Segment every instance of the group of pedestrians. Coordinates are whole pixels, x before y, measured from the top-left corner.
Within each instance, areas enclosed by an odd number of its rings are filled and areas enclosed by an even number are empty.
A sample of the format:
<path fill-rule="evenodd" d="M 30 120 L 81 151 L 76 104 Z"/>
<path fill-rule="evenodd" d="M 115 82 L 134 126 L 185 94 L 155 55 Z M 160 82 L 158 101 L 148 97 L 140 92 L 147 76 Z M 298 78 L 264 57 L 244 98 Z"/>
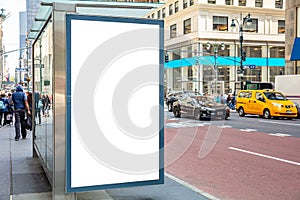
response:
<path fill-rule="evenodd" d="M 230 109 L 234 110 L 235 108 L 235 94 L 232 94 L 228 93 L 230 94 L 215 95 L 214 100 L 218 103 L 227 104 L 230 108 Z"/>
<path fill-rule="evenodd" d="M 7 97 L 4 93 L 0 95 L 0 129 L 3 125 L 4 127 L 7 123 L 9 126 L 12 122 L 13 110 L 13 105 L 11 95 L 11 93 L 8 93 Z"/>
<path fill-rule="evenodd" d="M 41 97 L 39 93 L 35 93 L 33 97 L 32 92 L 25 93 L 22 86 L 18 85 L 15 90 L 11 93 L 6 94 L 2 93 L 0 96 L 0 127 L 7 125 L 11 125 L 13 122 L 13 116 L 14 114 L 15 136 L 15 141 L 19 141 L 20 138 L 25 139 L 27 136 L 27 130 L 31 130 L 33 127 L 28 128 L 28 119 L 26 123 L 26 118 L 32 118 L 31 114 L 33 106 L 35 107 L 35 114 L 38 120 L 38 124 L 41 124 L 41 111 L 44 117 L 49 116 L 50 103 L 50 99 L 48 95 L 42 95 Z M 33 98 L 35 98 L 35 105 L 33 105 Z"/>

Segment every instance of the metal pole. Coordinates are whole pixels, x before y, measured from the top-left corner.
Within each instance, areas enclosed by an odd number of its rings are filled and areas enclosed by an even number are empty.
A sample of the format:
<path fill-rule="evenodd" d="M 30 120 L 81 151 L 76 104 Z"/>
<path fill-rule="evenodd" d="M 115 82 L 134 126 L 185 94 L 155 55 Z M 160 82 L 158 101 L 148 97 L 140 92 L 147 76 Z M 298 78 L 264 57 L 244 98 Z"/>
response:
<path fill-rule="evenodd" d="M 28 42 L 29 42 L 27 38 L 26 39 L 26 48 L 27 46 L 26 51 L 26 60 L 27 74 L 27 79 L 26 77 L 27 84 L 27 88 L 29 92 L 29 62 L 28 61 L 29 57 L 28 46 Z"/>
<path fill-rule="evenodd" d="M 41 39 L 39 40 L 40 46 L 39 44 L 40 50 L 39 54 L 40 53 L 39 63 L 40 61 L 40 90 L 42 93 L 42 48 Z"/>
<path fill-rule="evenodd" d="M 214 62 L 215 76 L 215 92 L 217 95 L 217 82 L 218 76 L 217 61 L 217 51 L 218 51 L 216 46 L 214 46 Z"/>
<path fill-rule="evenodd" d="M 244 74 L 243 59 L 243 25 L 244 21 L 242 17 L 242 13 L 240 13 L 240 20 L 241 24 L 240 22 L 239 27 L 240 25 L 239 30 L 240 38 L 239 36 L 240 46 L 240 69 L 242 73 L 241 80 L 241 89 L 243 89 L 243 77 L 242 77 Z"/>
<path fill-rule="evenodd" d="M 0 13 L 0 87 L 2 87 L 3 81 L 3 73 L 4 69 L 3 62 L 3 52 L 2 45 L 3 47 L 2 42 L 2 37 L 3 33 L 2 28 L 2 24 L 5 19 L 5 15 L 3 14 L 3 10 L 1 15 Z"/>

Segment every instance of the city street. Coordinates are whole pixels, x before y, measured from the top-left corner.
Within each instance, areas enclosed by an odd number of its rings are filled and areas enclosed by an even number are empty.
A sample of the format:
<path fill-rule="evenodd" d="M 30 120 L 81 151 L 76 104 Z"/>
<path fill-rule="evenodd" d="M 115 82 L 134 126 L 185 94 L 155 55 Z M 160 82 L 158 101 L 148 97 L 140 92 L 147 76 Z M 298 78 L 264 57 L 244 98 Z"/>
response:
<path fill-rule="evenodd" d="M 223 121 L 198 121 L 191 118 L 174 118 L 173 113 L 165 111 L 166 122 L 165 127 L 166 159 L 166 172 L 180 179 L 185 182 L 190 186 L 195 187 L 220 199 L 299 199 L 300 195 L 299 187 L 300 185 L 300 134 L 299 129 L 300 123 L 299 119 L 288 120 L 282 119 L 265 119 L 254 116 L 239 117 L 236 112 L 232 112 L 229 120 Z"/>

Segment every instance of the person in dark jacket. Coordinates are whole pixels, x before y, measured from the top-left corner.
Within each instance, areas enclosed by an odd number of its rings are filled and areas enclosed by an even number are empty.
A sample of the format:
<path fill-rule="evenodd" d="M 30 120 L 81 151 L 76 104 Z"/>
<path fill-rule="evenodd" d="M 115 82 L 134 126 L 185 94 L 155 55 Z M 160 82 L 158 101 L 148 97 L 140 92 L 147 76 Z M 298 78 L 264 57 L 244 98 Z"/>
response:
<path fill-rule="evenodd" d="M 18 141 L 20 137 L 20 131 L 23 139 L 25 139 L 27 135 L 26 129 L 25 127 L 25 123 L 26 109 L 29 116 L 31 114 L 26 95 L 23 91 L 23 89 L 21 85 L 18 85 L 16 88 L 16 93 L 15 91 L 12 95 L 12 98 L 14 106 L 15 122 L 15 140 Z M 20 130 L 21 127 L 21 132 Z"/>

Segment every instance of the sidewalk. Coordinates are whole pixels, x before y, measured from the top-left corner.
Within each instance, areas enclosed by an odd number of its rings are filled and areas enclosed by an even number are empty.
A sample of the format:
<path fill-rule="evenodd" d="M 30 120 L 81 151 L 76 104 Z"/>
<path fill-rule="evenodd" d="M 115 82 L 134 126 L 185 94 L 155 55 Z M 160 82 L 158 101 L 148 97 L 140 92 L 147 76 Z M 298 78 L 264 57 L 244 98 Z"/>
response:
<path fill-rule="evenodd" d="M 51 200 L 51 187 L 43 170 L 38 158 L 32 157 L 32 133 L 28 131 L 27 138 L 16 141 L 14 139 L 14 126 L 7 126 L 0 128 L 0 200 Z M 180 200 L 184 199 L 193 200 L 201 200 L 214 199 L 214 198 L 192 187 L 189 188 L 183 185 L 184 183 L 179 180 L 174 181 L 176 178 L 169 175 L 165 177 L 165 183 L 161 185 L 135 187 L 97 191 L 82 193 L 77 194 L 77 200 L 144 200 L 148 199 L 155 200 Z"/>

